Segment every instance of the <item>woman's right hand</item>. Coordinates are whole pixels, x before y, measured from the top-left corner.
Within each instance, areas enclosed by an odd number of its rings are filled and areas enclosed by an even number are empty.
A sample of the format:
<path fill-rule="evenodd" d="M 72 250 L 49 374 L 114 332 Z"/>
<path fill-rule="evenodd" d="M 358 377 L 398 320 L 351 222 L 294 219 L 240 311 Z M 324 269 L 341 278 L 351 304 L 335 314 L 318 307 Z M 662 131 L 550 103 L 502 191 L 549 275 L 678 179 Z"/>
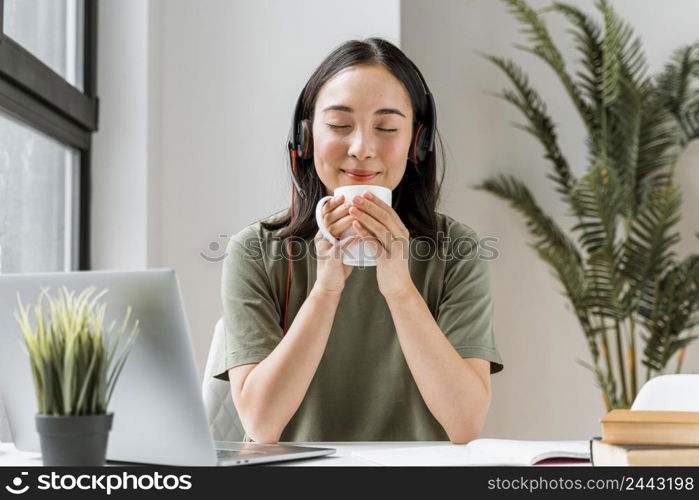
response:
<path fill-rule="evenodd" d="M 328 230 L 340 242 L 336 245 L 328 241 L 319 230 L 314 238 L 317 260 L 317 276 L 315 286 L 325 293 L 341 294 L 346 280 L 351 273 L 354 266 L 345 265 L 342 261 L 344 249 L 358 242 L 360 237 L 355 234 L 340 240 L 342 234 L 352 226 L 353 218 L 349 213 L 349 207 L 344 204 L 344 195 L 340 195 L 339 199 L 329 199 L 322 208 L 323 219 Z"/>

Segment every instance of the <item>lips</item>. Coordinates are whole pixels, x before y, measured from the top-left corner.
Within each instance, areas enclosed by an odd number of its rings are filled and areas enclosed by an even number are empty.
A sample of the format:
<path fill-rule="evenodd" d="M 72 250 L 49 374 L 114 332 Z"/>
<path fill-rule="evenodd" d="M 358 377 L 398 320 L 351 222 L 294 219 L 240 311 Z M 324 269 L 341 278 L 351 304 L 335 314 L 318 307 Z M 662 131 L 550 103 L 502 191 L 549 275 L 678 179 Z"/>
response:
<path fill-rule="evenodd" d="M 374 178 L 379 172 L 364 171 L 360 170 L 342 170 L 343 173 L 349 177 L 355 180 L 362 181 L 366 181 Z"/>

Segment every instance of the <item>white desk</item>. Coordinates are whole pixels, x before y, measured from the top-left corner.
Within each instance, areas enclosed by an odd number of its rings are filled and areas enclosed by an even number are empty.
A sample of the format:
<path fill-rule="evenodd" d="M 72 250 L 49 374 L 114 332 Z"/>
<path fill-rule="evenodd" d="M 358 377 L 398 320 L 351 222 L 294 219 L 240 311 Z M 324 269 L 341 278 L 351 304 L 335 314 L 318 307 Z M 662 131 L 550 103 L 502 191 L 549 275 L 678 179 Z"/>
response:
<path fill-rule="evenodd" d="M 27 453 L 17 450 L 12 443 L 0 443 L 0 466 L 40 466 L 42 465 L 40 453 Z"/>
<path fill-rule="evenodd" d="M 321 442 L 289 443 L 289 444 L 336 448 L 338 452 L 334 455 L 303 460 L 290 461 L 272 465 L 287 466 L 376 466 L 376 464 L 352 455 L 353 451 L 363 451 L 393 448 L 399 448 L 423 446 L 450 446 L 449 442 L 444 441 L 436 442 L 410 442 Z M 19 451 L 10 443 L 0 443 L 0 466 L 42 466 L 40 453 L 28 453 Z M 560 466 L 589 466 L 589 463 L 573 462 L 550 464 Z"/>

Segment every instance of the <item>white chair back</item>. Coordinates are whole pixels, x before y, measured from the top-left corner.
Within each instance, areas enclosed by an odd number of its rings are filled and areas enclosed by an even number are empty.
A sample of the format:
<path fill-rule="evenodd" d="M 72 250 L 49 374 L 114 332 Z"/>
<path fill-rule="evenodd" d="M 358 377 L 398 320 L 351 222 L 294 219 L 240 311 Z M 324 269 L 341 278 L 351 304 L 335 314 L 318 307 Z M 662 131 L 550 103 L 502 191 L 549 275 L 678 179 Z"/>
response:
<path fill-rule="evenodd" d="M 672 374 L 656 376 L 643 385 L 631 406 L 631 410 L 672 411 L 699 411 L 699 374 Z"/>
<path fill-rule="evenodd" d="M 245 437 L 245 432 L 232 400 L 229 382 L 224 381 L 213 378 L 214 371 L 218 365 L 218 360 L 225 355 L 224 327 L 223 320 L 219 319 L 215 327 L 206 365 L 202 387 L 204 403 L 213 439 L 217 441 L 228 441 L 243 442 Z"/>

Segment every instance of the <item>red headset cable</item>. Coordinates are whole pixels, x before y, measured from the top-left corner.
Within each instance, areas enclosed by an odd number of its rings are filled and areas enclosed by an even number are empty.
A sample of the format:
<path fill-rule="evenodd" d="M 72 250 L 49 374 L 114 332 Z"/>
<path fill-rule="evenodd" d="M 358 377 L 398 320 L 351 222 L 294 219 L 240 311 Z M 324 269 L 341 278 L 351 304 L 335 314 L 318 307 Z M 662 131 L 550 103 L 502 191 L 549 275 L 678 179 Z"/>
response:
<path fill-rule="evenodd" d="M 292 240 L 290 237 L 289 242 L 288 269 L 285 299 L 284 320 L 283 336 L 285 336 L 287 329 L 288 308 L 292 265 L 291 259 L 292 251 Z M 296 164 L 297 152 L 294 148 L 291 152 L 293 176 L 296 176 Z M 294 186 L 292 182 L 291 197 L 291 215 L 290 224 L 293 219 L 294 213 Z"/>

